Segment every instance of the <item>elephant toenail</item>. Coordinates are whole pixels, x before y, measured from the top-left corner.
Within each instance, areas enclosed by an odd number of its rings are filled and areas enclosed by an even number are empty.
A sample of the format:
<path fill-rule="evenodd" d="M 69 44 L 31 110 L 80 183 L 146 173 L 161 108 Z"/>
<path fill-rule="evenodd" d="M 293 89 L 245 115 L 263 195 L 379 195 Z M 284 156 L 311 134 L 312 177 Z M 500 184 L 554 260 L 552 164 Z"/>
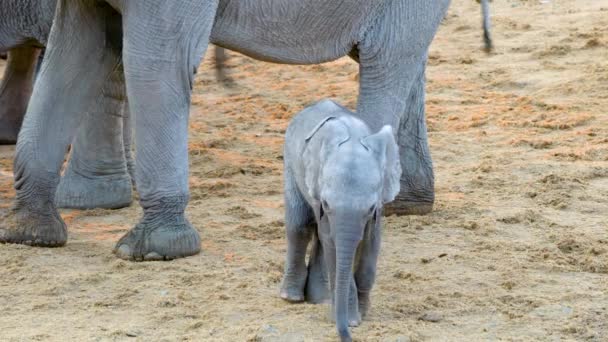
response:
<path fill-rule="evenodd" d="M 125 244 L 122 245 L 121 245 L 115 250 L 115 254 L 119 257 L 123 259 L 131 259 L 131 250 L 129 246 Z"/>
<path fill-rule="evenodd" d="M 163 260 L 163 256 L 155 252 L 150 252 L 144 256 L 144 260 L 151 261 L 158 261 Z"/>

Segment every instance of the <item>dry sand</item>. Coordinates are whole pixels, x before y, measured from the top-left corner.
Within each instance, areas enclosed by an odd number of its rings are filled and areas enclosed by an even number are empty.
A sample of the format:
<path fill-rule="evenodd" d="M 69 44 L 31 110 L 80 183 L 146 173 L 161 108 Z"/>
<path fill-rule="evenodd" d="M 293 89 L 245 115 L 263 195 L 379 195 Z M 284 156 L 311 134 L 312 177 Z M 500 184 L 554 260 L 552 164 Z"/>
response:
<path fill-rule="evenodd" d="M 352 332 L 358 341 L 455 341 L 608 340 L 608 70 L 608 0 L 495 1 L 493 5 L 496 52 L 488 56 L 482 53 L 479 8 L 473 0 L 456 0 L 432 45 L 429 62 L 427 103 L 430 141 L 435 164 L 437 201 L 434 213 L 423 217 L 388 217 L 370 318 Z M 319 66 L 286 66 L 267 64 L 232 54 L 229 71 L 239 85 L 227 90 L 216 83 L 208 59 L 201 67 L 194 92 L 190 126 L 191 200 L 187 213 L 203 238 L 203 252 L 197 256 L 169 262 L 132 263 L 116 259 L 110 252 L 116 240 L 136 223 L 141 211 L 137 205 L 121 210 L 61 211 L 69 226 L 70 240 L 65 248 L 46 249 L 15 245 L 0 245 L 0 339 L 4 341 L 48 340 L 153 341 L 330 341 L 336 339 L 334 326 L 328 319 L 328 306 L 285 303 L 277 297 L 284 255 L 281 154 L 282 135 L 290 117 L 305 106 L 327 96 L 354 108 L 357 90 L 357 64 L 347 59 Z M 13 197 L 11 168 L 14 147 L 3 147 L 0 152 L 2 207 L 9 206 Z"/>

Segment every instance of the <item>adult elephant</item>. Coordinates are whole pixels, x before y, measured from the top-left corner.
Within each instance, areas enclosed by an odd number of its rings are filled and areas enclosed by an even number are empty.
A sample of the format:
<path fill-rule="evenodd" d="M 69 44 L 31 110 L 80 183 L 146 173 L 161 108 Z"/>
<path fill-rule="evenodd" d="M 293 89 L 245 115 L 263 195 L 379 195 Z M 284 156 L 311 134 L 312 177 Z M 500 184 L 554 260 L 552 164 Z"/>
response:
<path fill-rule="evenodd" d="M 67 241 L 66 226 L 57 213 L 53 201 L 64 154 L 86 110 L 112 74 L 123 63 L 130 110 L 135 116 L 137 157 L 136 177 L 144 214 L 140 222 L 117 243 L 115 251 L 120 258 L 140 260 L 170 259 L 195 254 L 200 250 L 200 237 L 183 215 L 188 199 L 188 118 L 193 75 L 210 42 L 264 61 L 292 64 L 310 64 L 327 62 L 349 54 L 360 63 L 360 84 L 357 112 L 375 132 L 386 123 L 397 128 L 403 174 L 396 209 L 402 213 L 425 213 L 431 210 L 434 198 L 432 163 L 428 146 L 424 113 L 424 73 L 429 45 L 449 5 L 449 0 L 361 0 L 339 1 L 311 0 L 294 1 L 286 0 L 153 0 L 145 1 L 109 0 L 105 1 L 59 0 L 47 52 L 19 138 L 15 163 L 16 207 L 7 217 L 0 237 L 1 241 L 46 246 L 61 246 Z"/>
<path fill-rule="evenodd" d="M 125 101 L 124 74 L 119 67 L 116 72 L 108 79 L 95 102 L 90 104 L 83 112 L 89 112 L 89 119 L 83 124 L 73 145 L 72 156 L 57 192 L 57 205 L 61 207 L 74 208 L 117 208 L 127 206 L 132 202 L 131 178 L 127 170 L 134 168 L 130 151 L 131 129 L 127 111 L 123 113 L 123 105 Z M 0 51 L 8 52 L 8 60 L 0 88 L 0 143 L 8 144 L 15 143 L 27 108 L 36 75 L 41 51 L 47 43 L 53 20 L 57 0 L 2 0 L 0 4 Z M 61 134 L 62 127 L 50 125 L 47 129 L 55 129 L 57 134 Z M 74 78 L 72 82 L 77 83 L 78 78 Z"/>

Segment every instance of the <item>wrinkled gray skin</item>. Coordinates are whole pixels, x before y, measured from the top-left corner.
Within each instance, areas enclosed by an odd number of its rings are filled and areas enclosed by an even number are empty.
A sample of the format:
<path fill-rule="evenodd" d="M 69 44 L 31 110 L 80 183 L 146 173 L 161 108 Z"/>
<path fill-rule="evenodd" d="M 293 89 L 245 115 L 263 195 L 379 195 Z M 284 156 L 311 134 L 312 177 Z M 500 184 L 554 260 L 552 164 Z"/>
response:
<path fill-rule="evenodd" d="M 73 145 L 72 156 L 57 191 L 56 202 L 57 207 L 78 208 L 118 208 L 127 206 L 132 202 L 131 185 L 131 178 L 127 171 L 134 168 L 130 150 L 130 122 L 127 111 L 123 112 L 125 93 L 122 69 L 117 71 L 105 84 L 101 95 L 89 108 L 89 119 L 82 125 Z M 41 49 L 46 45 L 55 11 L 56 0 L 1 0 L 0 5 L 0 51 L 8 51 L 8 62 L 0 89 L 0 143 L 15 143 L 32 90 Z M 61 127 L 49 125 L 61 133 Z"/>
<path fill-rule="evenodd" d="M 280 297 L 292 302 L 307 300 L 317 303 L 323 300 L 325 296 L 324 268 L 326 264 L 332 291 L 333 305 L 338 332 L 343 341 L 350 341 L 349 325 L 356 326 L 369 310 L 370 294 L 375 279 L 377 258 L 380 246 L 381 214 L 383 205 L 393 200 L 398 193 L 401 173 L 398 149 L 391 126 L 385 126 L 374 135 L 364 122 L 358 119 L 349 111 L 329 100 L 325 100 L 306 109 L 294 117 L 286 132 L 284 152 L 285 197 L 287 241 L 287 257 Z M 305 262 L 306 250 L 312 235 L 315 240 L 308 271 Z"/>
<path fill-rule="evenodd" d="M 187 132 L 191 90 L 195 71 L 210 42 L 264 61 L 294 64 L 313 64 L 334 60 L 346 55 L 356 58 L 360 65 L 360 88 L 356 114 L 375 132 L 386 124 L 396 128 L 403 171 L 397 209 L 404 213 L 423 213 L 431 210 L 434 197 L 432 164 L 428 147 L 424 114 L 424 73 L 429 45 L 449 5 L 449 0 L 362 0 L 340 1 L 310 0 L 297 1 L 283 0 L 157 0 L 141 1 L 109 0 L 105 1 L 60 0 L 45 57 L 18 141 L 15 169 L 17 195 L 15 209 L 9 216 L 18 223 L 2 230 L 0 240 L 44 246 L 65 244 L 66 226 L 57 213 L 53 201 L 63 157 L 85 112 L 91 105 L 111 74 L 123 63 L 130 111 L 135 119 L 137 157 L 136 178 L 144 214 L 140 223 L 117 243 L 115 251 L 120 258 L 139 260 L 171 259 L 196 254 L 200 249 L 200 237 L 183 215 L 188 199 L 188 163 Z"/>

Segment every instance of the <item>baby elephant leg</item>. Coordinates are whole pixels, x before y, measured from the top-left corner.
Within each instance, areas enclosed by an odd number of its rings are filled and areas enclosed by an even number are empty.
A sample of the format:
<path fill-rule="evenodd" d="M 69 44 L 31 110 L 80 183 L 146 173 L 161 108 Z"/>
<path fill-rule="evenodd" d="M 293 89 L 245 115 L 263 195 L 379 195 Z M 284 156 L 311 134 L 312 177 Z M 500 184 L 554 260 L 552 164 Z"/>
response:
<path fill-rule="evenodd" d="M 360 244 L 359 259 L 355 273 L 355 280 L 357 289 L 359 305 L 359 312 L 362 318 L 365 318 L 368 312 L 370 305 L 370 294 L 375 281 L 377 262 L 380 246 L 380 238 L 379 231 L 375 232 L 366 232 L 366 236 Z"/>
<path fill-rule="evenodd" d="M 307 247 L 312 234 L 312 230 L 310 224 L 314 216 L 311 209 L 297 188 L 295 181 L 289 170 L 285 170 L 285 215 L 287 242 L 287 253 L 283 278 L 280 292 L 280 296 L 287 301 L 292 302 L 301 302 L 305 300 L 304 292 L 306 284 L 307 274 L 307 270 L 305 260 Z"/>
<path fill-rule="evenodd" d="M 306 284 L 306 302 L 314 304 L 326 303 L 330 301 L 331 297 L 329 290 L 329 285 L 328 272 L 323 253 L 323 248 L 321 243 L 318 238 L 317 234 L 314 234 L 312 247 L 308 267 L 308 276 Z"/>

